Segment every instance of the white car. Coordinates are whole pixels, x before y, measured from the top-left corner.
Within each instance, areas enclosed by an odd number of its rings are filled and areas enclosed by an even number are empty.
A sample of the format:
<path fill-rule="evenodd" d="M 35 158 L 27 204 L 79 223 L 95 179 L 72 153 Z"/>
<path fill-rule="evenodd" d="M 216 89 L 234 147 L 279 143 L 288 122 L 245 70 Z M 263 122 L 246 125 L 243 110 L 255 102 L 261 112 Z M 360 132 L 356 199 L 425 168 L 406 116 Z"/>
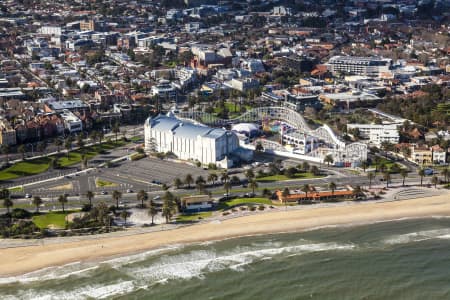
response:
<path fill-rule="evenodd" d="M 27 193 L 26 195 L 25 193 L 25 198 L 32 198 L 32 195 Z"/>

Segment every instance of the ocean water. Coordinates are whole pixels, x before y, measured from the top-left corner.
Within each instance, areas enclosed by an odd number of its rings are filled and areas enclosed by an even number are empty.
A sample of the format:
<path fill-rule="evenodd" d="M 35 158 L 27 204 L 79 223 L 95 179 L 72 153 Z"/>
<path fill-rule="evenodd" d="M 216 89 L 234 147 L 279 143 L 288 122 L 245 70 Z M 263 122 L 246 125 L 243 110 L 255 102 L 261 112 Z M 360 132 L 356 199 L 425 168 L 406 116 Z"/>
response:
<path fill-rule="evenodd" d="M 450 218 L 433 218 L 379 223 L 354 227 L 339 227 L 319 229 L 301 233 L 277 234 L 233 239 L 187 246 L 173 245 L 166 248 L 109 260 L 101 263 L 75 263 L 61 267 L 50 268 L 18 277 L 0 279 L 0 299 L 201 299 L 371 299 L 450 299 Z"/>

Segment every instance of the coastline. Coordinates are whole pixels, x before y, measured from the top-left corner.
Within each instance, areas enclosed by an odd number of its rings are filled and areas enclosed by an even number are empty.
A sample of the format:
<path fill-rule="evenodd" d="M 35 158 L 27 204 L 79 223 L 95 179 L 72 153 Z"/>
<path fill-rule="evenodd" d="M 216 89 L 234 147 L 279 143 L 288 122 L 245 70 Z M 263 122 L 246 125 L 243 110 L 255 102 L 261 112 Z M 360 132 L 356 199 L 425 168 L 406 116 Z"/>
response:
<path fill-rule="evenodd" d="M 444 217 L 450 216 L 450 193 L 437 196 L 387 202 L 371 202 L 353 203 L 349 205 L 332 207 L 324 207 L 312 209 L 304 209 L 255 214 L 221 221 L 214 221 L 170 230 L 147 233 L 140 233 L 118 237 L 101 237 L 77 241 L 63 241 L 59 243 L 0 249 L 0 277 L 15 276 L 54 266 L 59 266 L 76 262 L 99 261 L 110 259 L 115 257 L 133 254 L 176 244 L 188 244 L 256 235 L 297 232 L 333 226 L 351 226 L 411 218 Z"/>

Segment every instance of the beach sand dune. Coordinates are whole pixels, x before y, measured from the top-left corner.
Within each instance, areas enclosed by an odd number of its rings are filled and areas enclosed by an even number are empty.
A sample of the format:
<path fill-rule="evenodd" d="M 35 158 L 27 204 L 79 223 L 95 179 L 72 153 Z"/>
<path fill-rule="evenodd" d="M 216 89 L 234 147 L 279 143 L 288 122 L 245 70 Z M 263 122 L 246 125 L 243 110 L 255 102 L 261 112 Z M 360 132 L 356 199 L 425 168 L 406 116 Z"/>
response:
<path fill-rule="evenodd" d="M 60 243 L 0 249 L 0 276 L 2 277 L 21 274 L 52 266 L 61 265 L 78 261 L 92 261 L 105 259 L 116 256 L 134 253 L 173 244 L 190 243 L 250 235 L 269 233 L 300 231 L 331 225 L 352 225 L 407 218 L 450 216 L 450 193 L 445 195 L 401 201 L 376 203 L 358 203 L 343 206 L 293 210 L 265 213 L 226 220 L 221 222 L 210 222 L 171 230 L 117 237 L 105 237 L 100 235 L 97 239 L 90 239 L 79 241 L 64 241 Z"/>

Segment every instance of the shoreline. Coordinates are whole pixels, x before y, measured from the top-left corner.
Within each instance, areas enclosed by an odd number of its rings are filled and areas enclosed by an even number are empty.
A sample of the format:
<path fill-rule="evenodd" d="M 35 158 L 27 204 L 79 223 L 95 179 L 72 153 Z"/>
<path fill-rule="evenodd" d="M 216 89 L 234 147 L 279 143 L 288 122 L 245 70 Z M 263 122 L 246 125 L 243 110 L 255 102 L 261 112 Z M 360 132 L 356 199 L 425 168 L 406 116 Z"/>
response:
<path fill-rule="evenodd" d="M 0 249 L 0 278 L 13 277 L 51 267 L 62 266 L 77 262 L 99 262 L 123 256 L 130 255 L 178 244 L 183 245 L 260 235 L 290 233 L 315 230 L 328 227 L 347 226 L 357 226 L 381 222 L 397 221 L 417 218 L 450 217 L 450 192 L 443 195 L 402 200 L 372 203 L 372 202 L 358 203 L 342 206 L 272 212 L 268 213 L 262 213 L 224 220 L 192 225 L 169 230 L 135 234 L 116 237 L 101 237 L 77 241 L 62 241 L 57 243 Z"/>

